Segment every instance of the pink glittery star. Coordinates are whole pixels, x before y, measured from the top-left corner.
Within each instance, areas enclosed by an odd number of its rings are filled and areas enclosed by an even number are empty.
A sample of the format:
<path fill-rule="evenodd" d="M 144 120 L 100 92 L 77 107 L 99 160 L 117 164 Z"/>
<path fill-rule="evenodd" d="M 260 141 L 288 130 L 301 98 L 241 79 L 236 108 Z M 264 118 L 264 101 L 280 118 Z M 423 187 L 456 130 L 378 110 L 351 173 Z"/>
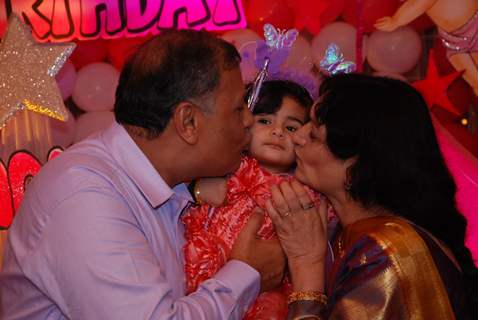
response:
<path fill-rule="evenodd" d="M 61 120 L 67 120 L 68 114 L 54 77 L 62 66 L 75 47 L 74 43 L 54 44 L 39 44 L 33 39 L 30 29 L 13 13 L 9 20 L 6 33 L 0 46 L 0 129 L 5 126 L 6 122 L 18 112 L 25 109 L 40 113 Z"/>

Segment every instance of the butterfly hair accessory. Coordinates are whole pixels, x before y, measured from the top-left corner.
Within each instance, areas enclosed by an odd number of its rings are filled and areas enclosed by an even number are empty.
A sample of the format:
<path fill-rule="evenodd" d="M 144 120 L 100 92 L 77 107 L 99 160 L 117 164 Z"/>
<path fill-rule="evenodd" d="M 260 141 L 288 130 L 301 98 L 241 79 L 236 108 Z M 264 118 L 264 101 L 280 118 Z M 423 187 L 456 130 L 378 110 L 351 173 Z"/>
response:
<path fill-rule="evenodd" d="M 264 40 L 257 40 L 255 65 L 258 70 L 261 70 L 264 64 L 266 58 L 269 58 L 269 66 L 268 73 L 273 74 L 279 72 L 280 67 L 287 58 L 294 43 L 298 36 L 298 32 L 296 29 L 284 30 L 278 29 L 270 24 L 264 24 Z"/>
<path fill-rule="evenodd" d="M 292 46 L 298 35 L 298 31 L 295 29 L 283 30 L 275 28 L 272 24 L 264 24 L 264 34 L 266 43 L 269 48 L 273 48 L 277 50 L 286 49 L 290 49 Z"/>
<path fill-rule="evenodd" d="M 258 70 L 260 70 L 254 81 L 250 96 L 248 98 L 248 107 L 252 112 L 258 99 L 262 83 L 265 81 L 269 74 L 274 74 L 278 73 L 281 65 L 287 58 L 294 42 L 297 38 L 299 32 L 295 29 L 285 30 L 278 29 L 268 23 L 264 25 L 264 36 L 265 40 L 258 40 L 257 43 L 255 65 Z"/>
<path fill-rule="evenodd" d="M 321 72 L 328 76 L 333 75 L 344 73 L 350 73 L 356 71 L 356 64 L 351 61 L 345 61 L 343 54 L 340 49 L 336 44 L 332 43 L 327 47 L 324 58 L 320 62 L 320 68 Z"/>

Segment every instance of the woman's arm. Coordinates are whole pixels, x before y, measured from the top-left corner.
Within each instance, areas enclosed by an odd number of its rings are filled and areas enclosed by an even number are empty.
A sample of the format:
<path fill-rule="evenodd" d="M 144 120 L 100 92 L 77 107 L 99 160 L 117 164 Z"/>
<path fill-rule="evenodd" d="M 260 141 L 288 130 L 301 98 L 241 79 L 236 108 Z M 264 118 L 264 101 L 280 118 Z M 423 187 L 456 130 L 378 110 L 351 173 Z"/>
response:
<path fill-rule="evenodd" d="M 325 279 L 325 259 L 327 247 L 327 201 L 321 201 L 319 209 L 315 207 L 313 202 L 306 190 L 298 181 L 292 182 L 283 182 L 279 187 L 275 186 L 271 188 L 272 200 L 266 201 L 266 209 L 274 224 L 281 244 L 287 256 L 293 291 L 289 299 L 289 319 L 317 319 L 325 306 L 326 298 L 324 293 Z"/>

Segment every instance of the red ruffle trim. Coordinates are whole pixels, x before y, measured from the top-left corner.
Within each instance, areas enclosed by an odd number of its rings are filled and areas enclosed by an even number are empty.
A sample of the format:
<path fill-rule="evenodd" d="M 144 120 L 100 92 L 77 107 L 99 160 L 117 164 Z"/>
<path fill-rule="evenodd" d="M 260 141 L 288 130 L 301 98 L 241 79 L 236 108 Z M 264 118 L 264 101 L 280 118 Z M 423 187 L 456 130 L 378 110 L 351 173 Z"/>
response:
<path fill-rule="evenodd" d="M 294 179 L 289 175 L 274 175 L 261 168 L 255 159 L 246 156 L 242 161 L 240 167 L 228 181 L 227 186 L 226 204 L 220 207 L 212 207 L 208 205 L 203 205 L 190 208 L 182 218 L 185 228 L 186 243 L 184 247 L 185 269 L 188 293 L 194 292 L 202 282 L 212 277 L 227 261 L 236 238 L 249 219 L 255 206 L 264 209 L 265 202 L 270 196 L 270 187 L 283 181 Z M 261 294 L 246 315 L 245 319 L 285 319 L 287 312 L 286 292 L 289 286 L 285 285 L 280 289 Z M 275 235 L 271 219 L 265 214 L 263 224 L 258 233 L 262 239 L 273 239 Z M 320 200 L 317 193 L 311 192 L 317 206 Z"/>

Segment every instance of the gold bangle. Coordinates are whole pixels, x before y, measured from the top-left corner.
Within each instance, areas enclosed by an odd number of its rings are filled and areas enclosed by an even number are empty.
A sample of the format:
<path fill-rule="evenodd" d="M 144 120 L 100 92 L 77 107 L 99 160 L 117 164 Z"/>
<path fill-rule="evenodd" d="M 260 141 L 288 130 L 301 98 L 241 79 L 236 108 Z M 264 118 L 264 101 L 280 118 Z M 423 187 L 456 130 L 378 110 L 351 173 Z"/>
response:
<path fill-rule="evenodd" d="M 303 300 L 312 301 L 316 301 L 320 303 L 322 305 L 326 305 L 327 303 L 327 297 L 323 292 L 317 291 L 294 291 L 289 295 L 288 300 L 288 304 L 290 304 L 296 301 Z"/>
<path fill-rule="evenodd" d="M 200 180 L 199 179 L 195 181 L 194 187 L 193 191 L 195 200 L 198 205 L 202 205 L 203 203 L 203 202 L 200 197 L 200 193 L 199 184 Z"/>

